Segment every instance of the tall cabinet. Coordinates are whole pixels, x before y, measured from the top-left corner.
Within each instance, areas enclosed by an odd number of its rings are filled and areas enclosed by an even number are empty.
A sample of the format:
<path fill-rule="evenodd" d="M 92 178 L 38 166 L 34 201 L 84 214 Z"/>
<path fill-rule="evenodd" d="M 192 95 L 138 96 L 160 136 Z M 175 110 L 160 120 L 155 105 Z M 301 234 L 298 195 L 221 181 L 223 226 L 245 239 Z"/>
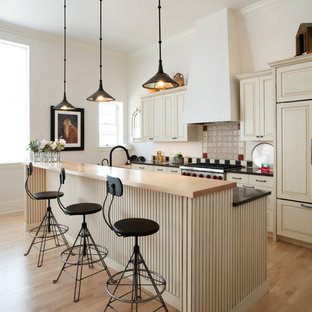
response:
<path fill-rule="evenodd" d="M 276 116 L 277 120 L 276 127 L 276 153 L 277 173 L 276 177 L 277 191 L 277 233 L 281 238 L 285 237 L 289 239 L 297 240 L 312 244 L 312 129 L 312 55 L 306 55 L 285 60 L 271 64 L 274 68 L 276 79 Z"/>
<path fill-rule="evenodd" d="M 249 74 L 238 75 L 237 77 L 240 81 L 240 112 L 241 136 L 243 140 L 264 140 L 269 141 L 273 140 L 274 128 L 274 92 L 272 70 L 263 71 Z"/>

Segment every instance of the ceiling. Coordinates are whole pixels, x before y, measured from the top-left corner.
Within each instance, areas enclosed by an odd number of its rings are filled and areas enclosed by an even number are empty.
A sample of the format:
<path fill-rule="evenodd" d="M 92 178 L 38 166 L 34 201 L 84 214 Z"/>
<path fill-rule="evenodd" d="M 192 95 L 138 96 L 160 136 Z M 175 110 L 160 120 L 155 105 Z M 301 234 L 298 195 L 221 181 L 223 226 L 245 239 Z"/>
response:
<path fill-rule="evenodd" d="M 123 53 L 130 53 L 156 43 L 158 34 L 157 29 L 158 21 L 157 0 L 103 0 L 103 42 L 105 47 Z M 63 15 L 63 0 L 0 0 L 0 21 L 11 23 L 49 33 L 62 35 Z M 163 39 L 169 38 L 193 28 L 197 19 L 201 18 L 226 7 L 235 9 L 239 9 L 259 1 L 258 0 L 162 0 L 162 17 Z M 68 30 L 68 37 L 78 40 L 94 44 L 98 43 L 99 5 L 99 0 L 67 0 Z"/>

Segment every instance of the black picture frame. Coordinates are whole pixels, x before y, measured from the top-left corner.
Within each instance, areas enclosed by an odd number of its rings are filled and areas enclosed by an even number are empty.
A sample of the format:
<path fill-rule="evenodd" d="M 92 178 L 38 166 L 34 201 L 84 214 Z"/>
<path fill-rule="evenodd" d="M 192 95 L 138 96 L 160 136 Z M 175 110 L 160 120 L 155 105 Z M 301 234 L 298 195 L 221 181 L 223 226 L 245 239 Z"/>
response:
<path fill-rule="evenodd" d="M 51 141 L 62 138 L 66 140 L 66 143 L 64 151 L 71 151 L 84 150 L 84 108 L 78 108 L 74 110 L 54 110 L 52 105 L 50 108 L 50 137 Z"/>

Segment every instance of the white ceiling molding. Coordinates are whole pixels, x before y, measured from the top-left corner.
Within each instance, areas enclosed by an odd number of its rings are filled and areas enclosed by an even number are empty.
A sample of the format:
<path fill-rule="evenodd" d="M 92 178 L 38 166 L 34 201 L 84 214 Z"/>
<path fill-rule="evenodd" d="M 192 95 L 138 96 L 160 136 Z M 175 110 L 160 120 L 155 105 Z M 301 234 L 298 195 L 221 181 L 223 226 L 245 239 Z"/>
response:
<path fill-rule="evenodd" d="M 295 0 L 263 0 L 238 10 L 240 18 L 241 17 L 246 17 L 261 13 L 261 12 L 266 11 L 279 6 L 284 5 L 290 2 L 294 1 Z"/>
<path fill-rule="evenodd" d="M 16 35 L 22 37 L 24 37 L 42 41 L 52 44 L 63 45 L 63 36 L 56 35 L 43 32 L 29 28 L 1 21 L 0 20 L 0 32 L 3 32 Z M 94 52 L 98 52 L 98 45 L 95 45 L 76 40 L 70 39 L 68 38 L 67 40 L 71 46 L 78 48 L 83 48 Z M 113 56 L 124 60 L 127 58 L 126 54 L 120 52 L 107 49 L 103 47 L 103 53 L 106 55 Z"/>
<path fill-rule="evenodd" d="M 183 32 L 165 40 L 163 40 L 162 45 L 164 47 L 169 46 L 178 42 L 183 39 L 190 38 L 194 35 L 195 31 L 195 27 L 193 28 L 192 28 L 187 31 Z M 158 50 L 158 43 L 155 43 L 144 48 L 133 52 L 128 54 L 128 58 L 130 59 L 134 58 L 139 57 L 153 53 L 156 50 Z"/>

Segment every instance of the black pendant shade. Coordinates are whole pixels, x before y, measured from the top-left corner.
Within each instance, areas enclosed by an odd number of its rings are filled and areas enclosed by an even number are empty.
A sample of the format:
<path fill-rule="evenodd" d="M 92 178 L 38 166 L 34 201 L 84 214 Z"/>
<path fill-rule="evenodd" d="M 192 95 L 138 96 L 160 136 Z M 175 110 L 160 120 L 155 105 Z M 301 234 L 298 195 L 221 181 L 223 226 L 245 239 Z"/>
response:
<path fill-rule="evenodd" d="M 159 42 L 158 40 L 159 46 L 159 63 L 158 72 L 150 79 L 141 86 L 148 89 L 157 90 L 164 90 L 178 87 L 180 85 L 179 84 L 169 77 L 169 75 L 163 71 L 162 61 L 161 46 L 162 42 L 161 37 L 161 5 L 160 0 L 159 1 L 158 9 L 159 15 Z"/>
<path fill-rule="evenodd" d="M 104 91 L 102 83 L 102 0 L 99 0 L 100 4 L 100 39 L 99 37 L 100 43 L 100 66 L 99 64 L 100 70 L 100 76 L 99 89 L 94 93 L 87 98 L 88 101 L 98 102 L 102 102 L 115 101 L 115 98 L 114 98 L 105 91 Z"/>
<path fill-rule="evenodd" d="M 66 0 L 64 0 L 64 92 L 63 99 L 60 103 L 53 107 L 53 109 L 58 110 L 74 110 L 77 108 L 75 107 L 67 101 L 66 92 L 66 60 L 67 62 L 66 55 L 66 28 L 67 30 L 66 23 Z"/>
<path fill-rule="evenodd" d="M 100 80 L 99 89 L 97 91 L 87 98 L 88 101 L 100 102 L 115 101 L 115 99 L 105 91 L 104 90 L 102 84 L 102 80 Z"/>
<path fill-rule="evenodd" d="M 57 105 L 53 107 L 53 109 L 58 110 L 72 110 L 76 109 L 73 105 L 68 102 L 66 97 L 66 93 L 64 93 L 64 96 L 62 101 Z"/>

